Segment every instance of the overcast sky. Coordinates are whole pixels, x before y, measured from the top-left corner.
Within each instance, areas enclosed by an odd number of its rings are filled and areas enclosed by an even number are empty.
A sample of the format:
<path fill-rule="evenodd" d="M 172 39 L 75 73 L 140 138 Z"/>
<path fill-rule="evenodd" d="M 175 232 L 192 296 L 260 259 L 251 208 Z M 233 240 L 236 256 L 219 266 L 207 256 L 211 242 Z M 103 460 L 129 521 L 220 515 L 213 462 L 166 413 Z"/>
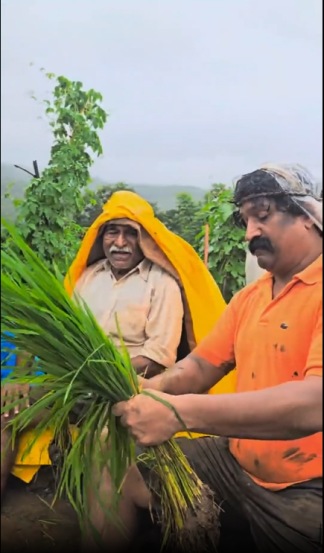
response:
<path fill-rule="evenodd" d="M 102 92 L 109 117 L 101 136 L 105 155 L 93 166 L 92 174 L 111 182 L 121 181 L 140 184 L 189 184 L 207 187 L 213 182 L 231 182 L 233 177 L 256 168 L 264 161 L 298 162 L 304 164 L 319 178 L 322 172 L 322 1 L 315 0 L 2 0 L 1 47 L 2 162 L 16 163 L 31 167 L 32 159 L 37 159 L 42 169 L 48 160 L 51 137 L 46 120 L 41 120 L 42 108 L 29 98 L 32 91 L 40 99 L 47 96 L 52 88 L 38 68 L 84 82 L 85 86 Z"/>

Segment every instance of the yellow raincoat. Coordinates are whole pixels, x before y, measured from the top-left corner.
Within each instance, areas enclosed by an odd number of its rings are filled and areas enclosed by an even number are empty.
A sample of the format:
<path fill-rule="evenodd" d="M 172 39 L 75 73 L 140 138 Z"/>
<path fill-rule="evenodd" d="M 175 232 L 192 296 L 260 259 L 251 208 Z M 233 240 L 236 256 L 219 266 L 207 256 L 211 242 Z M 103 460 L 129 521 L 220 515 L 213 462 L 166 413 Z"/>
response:
<path fill-rule="evenodd" d="M 87 231 L 76 257 L 71 266 L 65 279 L 65 287 L 71 295 L 76 283 L 86 268 L 104 256 L 102 248 L 102 238 L 97 235 L 102 225 L 113 219 L 128 219 L 140 228 L 139 242 L 145 256 L 155 262 L 160 264 L 177 278 L 181 289 L 185 308 L 185 318 L 187 322 L 187 335 L 191 348 L 198 343 L 208 334 L 223 312 L 226 306 L 225 302 L 217 285 L 202 261 L 194 250 L 188 243 L 165 227 L 154 215 L 153 209 L 148 202 L 134 193 L 127 191 L 118 191 L 112 195 L 109 201 L 104 205 L 103 210 Z M 51 433 L 44 434 L 33 447 L 30 454 L 21 459 L 22 454 L 32 433 L 26 433 L 21 442 L 16 464 L 13 473 L 20 478 L 29 482 L 38 469 L 40 464 L 50 464 L 48 449 L 52 438 Z M 236 379 L 234 370 L 218 384 L 211 389 L 208 393 L 227 393 L 234 392 Z"/>

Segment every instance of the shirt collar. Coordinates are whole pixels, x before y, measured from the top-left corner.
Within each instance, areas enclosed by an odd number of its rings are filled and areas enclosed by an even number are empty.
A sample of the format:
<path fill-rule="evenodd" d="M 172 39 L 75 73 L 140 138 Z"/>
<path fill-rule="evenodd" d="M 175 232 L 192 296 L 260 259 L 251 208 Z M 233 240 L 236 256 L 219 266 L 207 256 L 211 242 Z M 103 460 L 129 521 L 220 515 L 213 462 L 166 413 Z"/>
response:
<path fill-rule="evenodd" d="M 292 280 L 299 280 L 307 284 L 311 285 L 316 283 L 320 281 L 322 276 L 322 253 L 320 256 L 303 270 L 293 276 Z M 267 272 L 258 279 L 257 283 L 261 283 L 268 280 L 273 278 L 272 273 Z"/>
<path fill-rule="evenodd" d="M 302 271 L 298 273 L 292 278 L 303 281 L 306 284 L 314 284 L 320 281 L 322 276 L 322 253 L 318 258 L 309 265 Z"/>

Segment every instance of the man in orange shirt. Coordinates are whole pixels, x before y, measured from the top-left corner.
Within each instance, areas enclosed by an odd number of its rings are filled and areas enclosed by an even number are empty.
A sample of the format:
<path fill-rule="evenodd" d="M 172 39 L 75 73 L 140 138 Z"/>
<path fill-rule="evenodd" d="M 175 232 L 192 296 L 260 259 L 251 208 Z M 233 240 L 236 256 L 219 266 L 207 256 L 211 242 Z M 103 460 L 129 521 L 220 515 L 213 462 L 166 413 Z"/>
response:
<path fill-rule="evenodd" d="M 188 430 L 214 435 L 180 443 L 197 474 L 214 492 L 216 501 L 226 513 L 236 512 L 247 525 L 255 547 L 261 552 L 313 552 L 321 550 L 322 536 L 322 222 L 322 204 L 314 189 L 312 177 L 301 167 L 267 165 L 237 180 L 233 200 L 237 208 L 236 217 L 246 228 L 248 247 L 266 273 L 235 295 L 212 331 L 188 356 L 164 373 L 142 384 L 173 405 Z M 114 410 L 142 446 L 160 444 L 183 429 L 173 411 L 151 397 L 139 394 L 130 400 L 116 405 Z M 121 514 L 128 523 L 130 528 L 134 528 L 135 506 L 148 507 L 152 499 L 137 468 L 133 466 L 125 483 Z M 236 394 L 204 395 L 206 391 L 236 366 L 237 372 Z M 116 530 L 111 527 L 106 532 L 117 545 Z"/>

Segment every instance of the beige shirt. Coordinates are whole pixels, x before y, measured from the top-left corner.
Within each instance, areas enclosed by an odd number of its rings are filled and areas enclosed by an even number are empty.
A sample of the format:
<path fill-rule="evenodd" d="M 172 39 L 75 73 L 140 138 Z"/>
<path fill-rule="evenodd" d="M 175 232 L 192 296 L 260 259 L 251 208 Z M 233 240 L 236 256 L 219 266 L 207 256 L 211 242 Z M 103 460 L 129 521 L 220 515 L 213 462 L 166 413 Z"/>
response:
<path fill-rule="evenodd" d="M 107 260 L 101 260 L 88 268 L 79 279 L 76 285 L 76 291 L 87 304 L 105 333 L 119 346 L 120 342 L 115 317 L 116 313 L 125 345 L 131 357 L 141 355 L 167 367 L 173 364 L 176 360 L 177 350 L 181 337 L 183 317 L 183 305 L 179 286 L 175 279 L 154 263 L 144 259 L 137 267 L 120 279 L 116 280 L 111 270 Z"/>

